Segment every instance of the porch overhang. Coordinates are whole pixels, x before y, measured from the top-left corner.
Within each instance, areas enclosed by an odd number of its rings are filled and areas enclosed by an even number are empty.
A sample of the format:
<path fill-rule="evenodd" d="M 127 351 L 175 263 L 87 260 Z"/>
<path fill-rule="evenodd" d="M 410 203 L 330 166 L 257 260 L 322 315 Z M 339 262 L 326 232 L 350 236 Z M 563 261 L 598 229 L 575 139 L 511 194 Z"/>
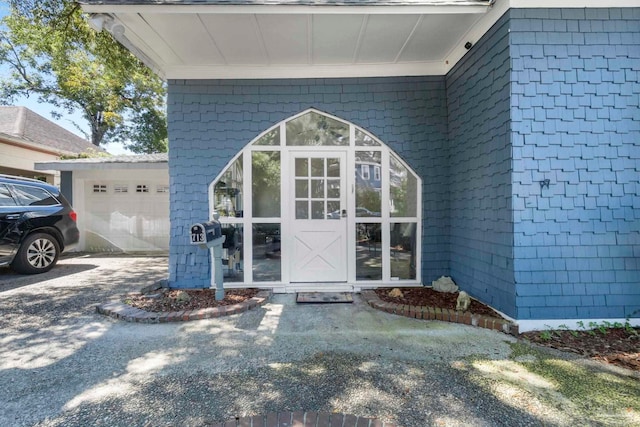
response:
<path fill-rule="evenodd" d="M 161 76 L 168 79 L 293 78 L 365 77 L 388 76 L 443 75 L 456 63 L 487 29 L 487 22 L 495 22 L 495 13 L 494 0 L 452 0 L 367 2 L 341 1 L 244 1 L 232 2 L 210 1 L 145 1 L 129 2 L 84 0 L 82 6 L 89 15 L 90 23 L 98 30 L 105 29 Z"/>

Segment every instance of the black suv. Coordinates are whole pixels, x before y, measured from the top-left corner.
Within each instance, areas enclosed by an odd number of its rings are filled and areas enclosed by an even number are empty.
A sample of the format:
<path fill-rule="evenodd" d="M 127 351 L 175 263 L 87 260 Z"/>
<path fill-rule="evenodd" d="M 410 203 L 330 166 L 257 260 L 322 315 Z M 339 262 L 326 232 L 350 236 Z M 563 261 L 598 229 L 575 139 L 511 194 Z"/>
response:
<path fill-rule="evenodd" d="M 42 273 L 50 270 L 56 263 L 61 252 L 72 247 L 78 242 L 79 232 L 76 223 L 77 216 L 69 203 L 56 187 L 37 180 L 0 174 L 0 265 L 10 265 L 12 269 L 19 273 L 26 274 Z"/>

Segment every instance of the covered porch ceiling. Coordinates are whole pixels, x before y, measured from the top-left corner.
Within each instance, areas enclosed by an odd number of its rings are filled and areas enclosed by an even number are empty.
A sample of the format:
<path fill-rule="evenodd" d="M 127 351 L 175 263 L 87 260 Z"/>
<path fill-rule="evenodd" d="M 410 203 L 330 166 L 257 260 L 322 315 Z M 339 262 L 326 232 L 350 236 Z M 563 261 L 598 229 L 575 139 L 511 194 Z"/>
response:
<path fill-rule="evenodd" d="M 168 79 L 255 78 L 298 78 L 444 75 L 466 52 L 465 43 L 475 43 L 503 11 L 490 0 L 451 0 L 370 2 L 342 1 L 259 2 L 185 1 L 140 0 L 135 2 L 82 0 L 82 5 L 95 29 L 105 29 L 161 76 Z"/>

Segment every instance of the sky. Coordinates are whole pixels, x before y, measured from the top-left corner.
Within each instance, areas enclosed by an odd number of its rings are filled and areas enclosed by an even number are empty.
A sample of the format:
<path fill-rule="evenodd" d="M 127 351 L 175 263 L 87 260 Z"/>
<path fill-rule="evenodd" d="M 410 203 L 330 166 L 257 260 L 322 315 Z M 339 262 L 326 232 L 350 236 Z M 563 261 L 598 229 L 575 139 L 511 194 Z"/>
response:
<path fill-rule="evenodd" d="M 83 131 L 89 133 L 89 126 L 82 117 L 80 112 L 73 114 L 68 114 L 62 110 L 58 109 L 52 105 L 47 103 L 39 103 L 36 96 L 17 98 L 12 105 L 17 106 L 24 106 L 73 133 L 83 138 L 87 139 L 74 124 L 74 122 L 81 127 Z M 108 152 L 115 155 L 126 154 L 134 154 L 128 150 L 120 143 L 101 144 L 101 146 Z M 0 0 L 0 18 L 4 17 L 8 12 L 8 8 L 6 1 Z M 5 77 L 8 73 L 8 68 L 0 63 L 0 77 Z M 63 115 L 60 119 L 52 118 L 51 111 L 57 111 Z"/>

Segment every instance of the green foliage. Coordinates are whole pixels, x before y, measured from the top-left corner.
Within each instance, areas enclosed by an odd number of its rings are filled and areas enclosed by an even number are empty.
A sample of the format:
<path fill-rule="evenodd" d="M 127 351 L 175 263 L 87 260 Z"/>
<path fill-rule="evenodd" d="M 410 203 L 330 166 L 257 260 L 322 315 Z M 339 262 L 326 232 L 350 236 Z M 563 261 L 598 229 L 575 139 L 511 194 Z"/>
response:
<path fill-rule="evenodd" d="M 547 330 L 545 330 L 540 333 L 540 338 L 544 340 L 545 341 L 549 341 L 552 339 L 552 335 L 551 331 Z"/>
<path fill-rule="evenodd" d="M 89 27 L 85 16 L 77 3 L 71 0 L 11 0 L 11 12 L 2 20 L 3 28 L 0 32 L 0 62 L 10 70 L 9 75 L 3 76 L 0 91 L 0 103 L 11 104 L 19 96 L 36 96 L 39 102 L 50 103 L 57 108 L 55 115 L 80 111 L 91 129 L 87 136 L 93 144 L 130 141 L 129 146 L 133 151 L 142 152 L 166 151 L 166 123 L 164 109 L 165 88 L 162 80 L 104 31 L 99 33 Z"/>
<path fill-rule="evenodd" d="M 280 215 L 280 152 L 266 152 L 256 151 L 252 153 L 252 183 L 253 205 L 253 215 L 263 217 L 276 217 Z"/>

